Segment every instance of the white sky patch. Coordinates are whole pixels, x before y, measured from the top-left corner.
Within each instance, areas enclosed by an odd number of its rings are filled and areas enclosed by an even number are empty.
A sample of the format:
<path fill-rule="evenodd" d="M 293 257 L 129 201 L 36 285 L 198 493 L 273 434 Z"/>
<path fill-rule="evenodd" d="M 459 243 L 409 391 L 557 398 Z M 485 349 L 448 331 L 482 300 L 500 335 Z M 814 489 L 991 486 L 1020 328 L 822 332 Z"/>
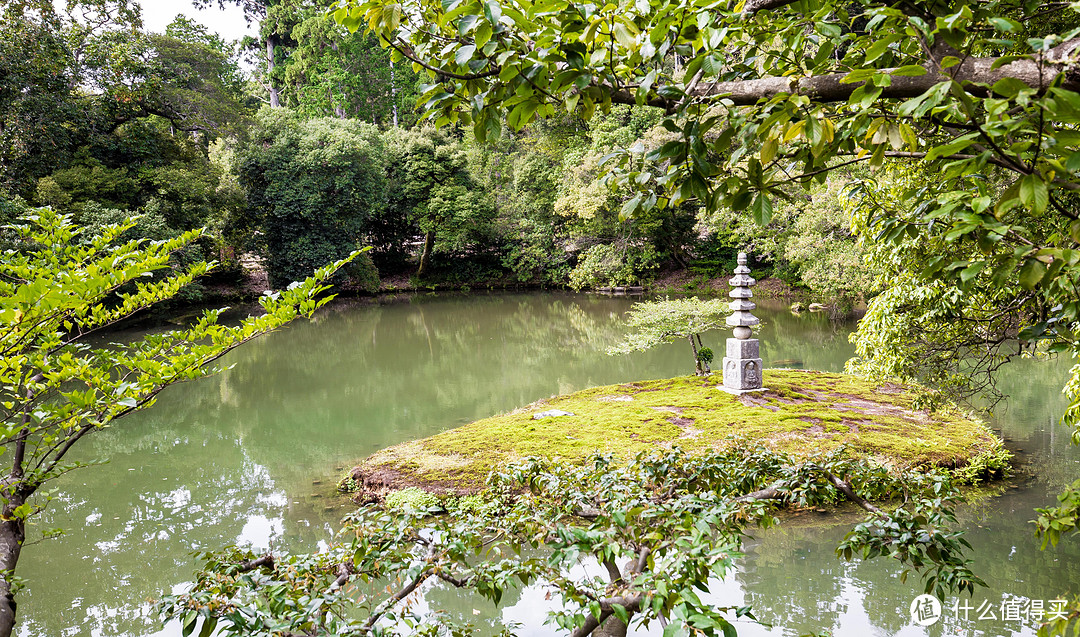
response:
<path fill-rule="evenodd" d="M 216 4 L 204 10 L 196 10 L 189 0 L 142 0 L 138 3 L 142 8 L 142 15 L 145 31 L 163 33 L 167 25 L 171 23 L 179 13 L 207 27 L 208 31 L 216 33 L 227 41 L 237 40 L 247 35 L 255 36 L 257 32 L 257 24 L 247 25 L 242 10 L 236 5 L 227 5 L 224 10 L 218 9 Z"/>

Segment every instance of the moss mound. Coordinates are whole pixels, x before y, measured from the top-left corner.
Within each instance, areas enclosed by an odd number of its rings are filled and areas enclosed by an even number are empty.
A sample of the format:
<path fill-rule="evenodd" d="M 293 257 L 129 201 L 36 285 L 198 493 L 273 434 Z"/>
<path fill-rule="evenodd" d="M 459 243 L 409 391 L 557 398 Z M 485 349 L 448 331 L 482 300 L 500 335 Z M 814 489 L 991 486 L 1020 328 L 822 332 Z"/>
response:
<path fill-rule="evenodd" d="M 481 489 L 488 472 L 529 456 L 559 457 L 572 462 L 599 451 L 629 458 L 639 452 L 677 445 L 688 451 L 723 448 L 741 438 L 797 457 L 846 445 L 855 454 L 865 454 L 900 467 L 933 465 L 961 469 L 982 454 L 1001 452 L 1002 443 L 984 424 L 951 407 L 931 413 L 913 408 L 914 389 L 900 385 L 872 383 L 854 376 L 798 370 L 764 370 L 765 392 L 734 396 L 716 388 L 723 381 L 719 374 L 708 377 L 689 376 L 593 388 L 537 402 L 513 412 L 481 420 L 423 439 L 399 444 L 373 454 L 352 471 L 353 478 L 367 493 L 383 493 L 412 486 L 443 493 L 468 493 Z M 574 414 L 534 419 L 534 414 L 556 409 Z"/>

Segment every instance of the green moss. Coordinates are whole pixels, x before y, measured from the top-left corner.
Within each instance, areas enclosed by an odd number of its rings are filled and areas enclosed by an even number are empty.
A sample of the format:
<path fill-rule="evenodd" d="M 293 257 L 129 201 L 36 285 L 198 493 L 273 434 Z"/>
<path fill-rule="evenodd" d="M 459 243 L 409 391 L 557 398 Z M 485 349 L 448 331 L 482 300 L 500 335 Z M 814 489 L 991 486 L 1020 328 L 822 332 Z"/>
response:
<path fill-rule="evenodd" d="M 488 418 L 424 439 L 395 446 L 372 455 L 358 469 L 361 474 L 391 473 L 408 483 L 469 492 L 481 487 L 489 471 L 528 456 L 539 455 L 576 461 L 598 450 L 627 458 L 639 452 L 676 445 L 691 451 L 723 448 L 737 439 L 749 440 L 788 454 L 805 455 L 846 445 L 852 451 L 900 466 L 968 467 L 976 457 L 992 459 L 967 470 L 974 474 L 994 473 L 1004 452 L 1001 441 L 984 425 L 953 408 L 943 407 L 932 414 L 914 407 L 920 390 L 891 384 L 882 386 L 854 376 L 793 370 L 766 370 L 764 382 L 769 391 L 737 397 L 716 389 L 722 378 L 690 376 L 593 388 L 539 402 L 513 412 Z M 532 414 L 553 408 L 575 415 L 535 420 Z"/>
<path fill-rule="evenodd" d="M 416 487 L 410 487 L 386 494 L 384 498 L 384 502 L 385 506 L 391 509 L 410 509 L 425 510 L 440 505 L 440 499 L 435 495 Z"/>

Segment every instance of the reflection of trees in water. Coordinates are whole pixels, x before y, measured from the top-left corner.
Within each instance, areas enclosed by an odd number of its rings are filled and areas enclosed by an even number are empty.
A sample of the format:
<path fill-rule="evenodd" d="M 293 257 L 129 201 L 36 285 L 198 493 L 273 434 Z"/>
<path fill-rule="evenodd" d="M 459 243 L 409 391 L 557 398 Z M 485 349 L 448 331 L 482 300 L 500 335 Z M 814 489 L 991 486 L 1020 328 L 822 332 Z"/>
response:
<path fill-rule="evenodd" d="M 162 437 L 155 433 L 130 446 L 134 453 L 115 452 L 110 465 L 78 471 L 68 476 L 78 484 L 78 500 L 64 493 L 38 524 L 38 529 L 64 525 L 69 536 L 26 549 L 25 556 L 29 586 L 21 628 L 26 635 L 60 635 L 78 625 L 85 634 L 126 635 L 151 633 L 160 626 L 160 619 L 139 604 L 167 591 L 170 586 L 190 579 L 195 564 L 190 551 L 213 549 L 246 538 L 264 542 L 266 536 L 283 530 L 283 516 L 302 516 L 318 521 L 311 511 L 291 511 L 292 505 L 275 486 L 267 469 L 251 461 L 236 440 L 219 434 L 196 443 L 166 438 L 164 450 L 159 445 Z M 329 529 L 314 524 L 293 529 L 293 546 L 312 546 L 329 535 Z M 150 455 L 143 452 L 147 445 L 163 451 Z"/>
<path fill-rule="evenodd" d="M 804 313 L 796 315 L 788 311 L 763 309 L 760 313 L 764 320 L 764 326 L 759 330 L 760 334 L 762 357 L 766 366 L 772 366 L 778 361 L 800 361 L 803 368 L 824 371 L 842 371 L 844 363 L 854 354 L 854 348 L 848 341 L 848 336 L 855 327 L 854 322 L 830 320 L 824 313 Z M 779 366 L 794 366 L 788 364 Z"/>
<path fill-rule="evenodd" d="M 900 583 L 900 564 L 888 559 L 846 562 L 835 557 L 834 549 L 854 521 L 848 520 L 841 524 L 826 523 L 821 526 L 781 526 L 748 543 L 744 568 L 737 576 L 757 617 L 793 633 L 835 631 L 839 634 L 869 634 L 883 631 L 889 635 L 910 624 L 907 612 L 912 599 L 923 591 L 917 576 Z M 974 548 L 970 554 L 975 572 L 987 582 L 988 588 L 977 590 L 971 604 L 977 607 L 983 600 L 990 600 L 997 612 L 1003 595 L 1048 600 L 1058 597 L 1068 583 L 1080 581 L 1080 544 L 1063 542 L 1056 550 L 1040 551 L 1030 523 L 1034 498 L 1051 498 L 1052 491 L 1010 490 L 1006 495 L 981 502 L 978 506 L 959 509 L 960 522 Z M 950 611 L 946 634 L 957 628 L 963 634 L 1005 635 L 1020 629 L 1019 622 L 977 620 L 973 612 L 967 622 L 955 620 Z M 945 600 L 950 610 L 954 598 Z"/>

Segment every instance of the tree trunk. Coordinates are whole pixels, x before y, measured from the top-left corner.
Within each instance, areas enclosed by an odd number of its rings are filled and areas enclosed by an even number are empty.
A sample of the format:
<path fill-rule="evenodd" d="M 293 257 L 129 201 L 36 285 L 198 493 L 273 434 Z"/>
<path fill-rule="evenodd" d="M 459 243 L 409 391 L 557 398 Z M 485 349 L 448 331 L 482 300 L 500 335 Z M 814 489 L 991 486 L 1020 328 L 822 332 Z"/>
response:
<path fill-rule="evenodd" d="M 700 375 L 707 375 L 711 373 L 711 368 L 708 361 L 703 361 L 698 358 L 699 365 L 698 366 Z M 696 357 L 700 357 L 700 353 L 701 349 L 705 349 L 699 334 L 695 334 L 697 341 L 698 349 L 695 351 Z"/>
<path fill-rule="evenodd" d="M 424 246 L 418 270 L 416 274 L 419 277 L 426 275 L 428 271 L 435 238 L 435 234 L 434 230 L 431 230 L 426 233 Z"/>
<path fill-rule="evenodd" d="M 16 614 L 16 604 L 12 590 L 12 581 L 25 537 L 25 521 L 20 518 L 11 518 L 11 512 L 23 503 L 23 497 L 13 494 L 4 508 L 5 520 L 0 521 L 0 637 L 10 637 L 13 633 Z"/>
<path fill-rule="evenodd" d="M 391 58 L 390 63 L 390 82 L 392 105 L 392 115 L 393 125 L 396 129 L 399 126 L 398 121 L 397 94 L 395 78 L 395 73 L 393 60 Z"/>
<path fill-rule="evenodd" d="M 274 108 L 280 107 L 280 91 L 274 85 L 274 81 L 272 75 L 276 67 L 275 53 L 276 55 L 275 37 L 271 36 L 266 38 L 267 83 L 266 83 L 269 94 L 270 106 Z"/>
<path fill-rule="evenodd" d="M 694 357 L 695 365 L 695 373 L 698 375 L 703 375 L 703 373 L 700 359 L 699 358 L 699 354 L 698 347 L 694 339 L 694 335 L 692 334 L 687 337 L 692 347 Z"/>

